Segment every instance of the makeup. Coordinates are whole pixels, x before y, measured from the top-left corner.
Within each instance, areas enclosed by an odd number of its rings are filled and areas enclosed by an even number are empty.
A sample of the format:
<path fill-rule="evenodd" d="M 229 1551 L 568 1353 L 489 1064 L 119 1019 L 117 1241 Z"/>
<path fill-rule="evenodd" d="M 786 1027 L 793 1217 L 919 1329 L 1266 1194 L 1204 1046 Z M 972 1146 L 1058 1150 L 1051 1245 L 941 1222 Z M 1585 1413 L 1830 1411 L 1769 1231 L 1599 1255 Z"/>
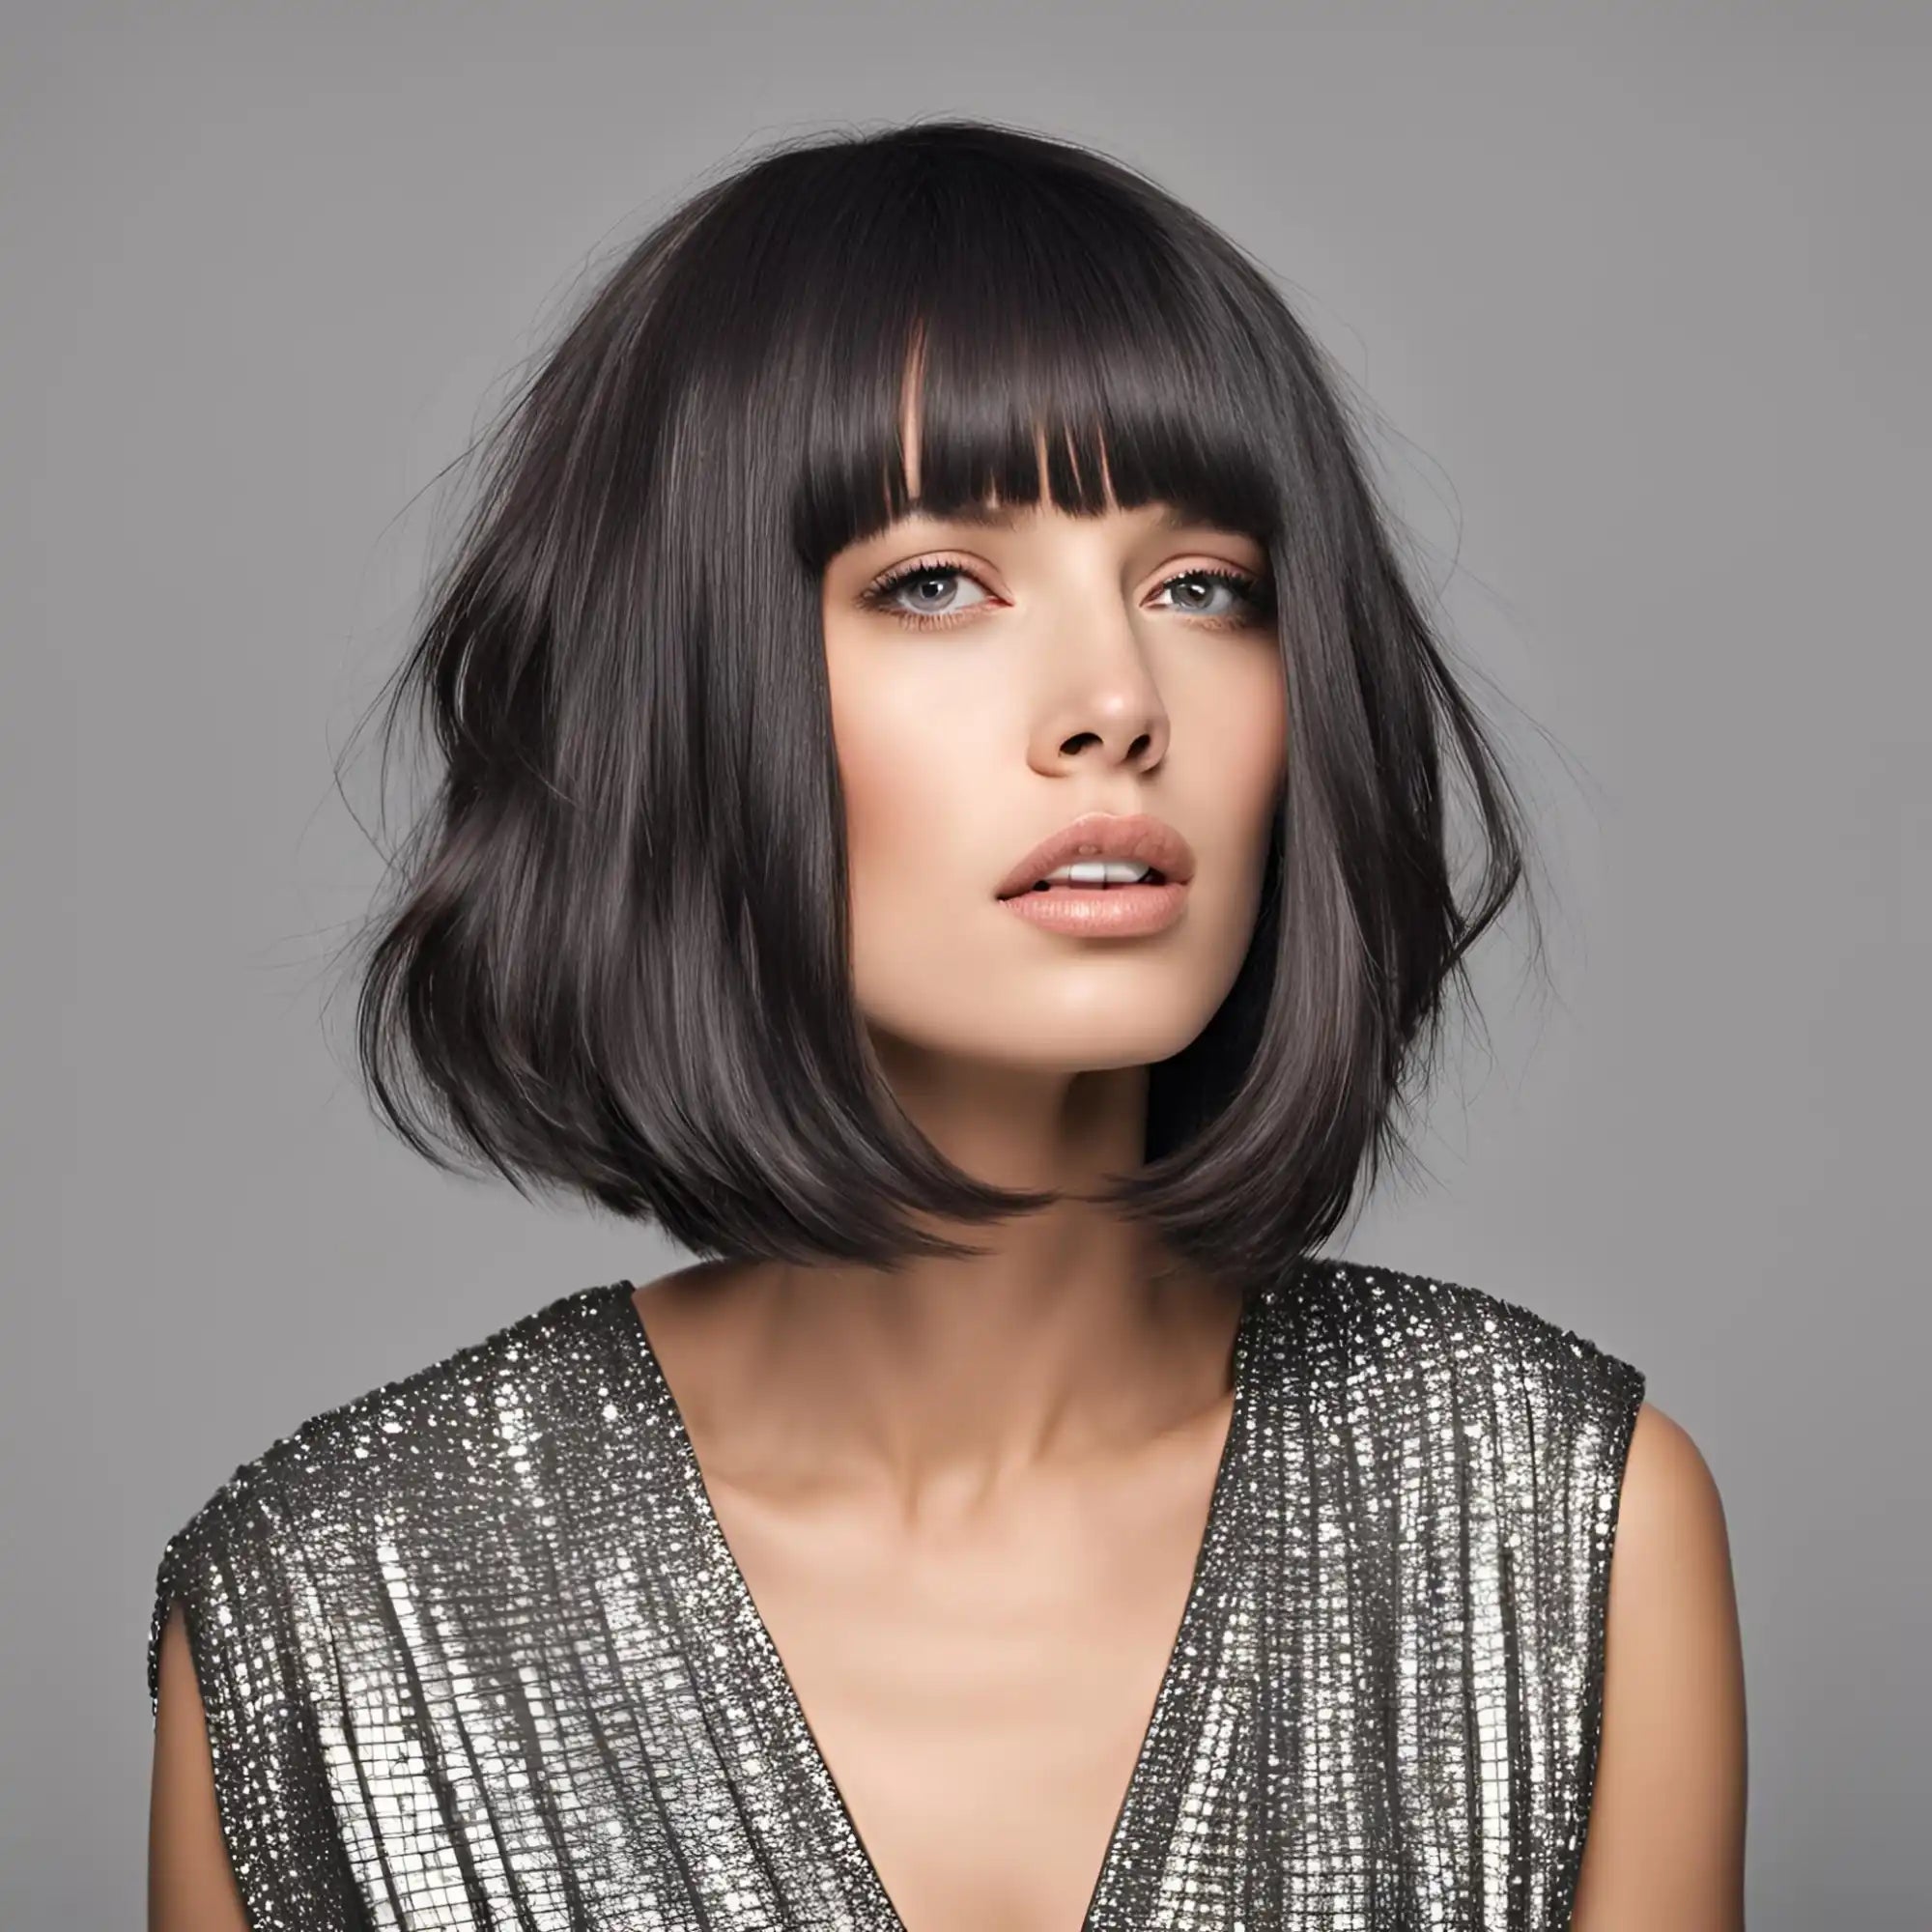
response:
<path fill-rule="evenodd" d="M 1018 917 L 1048 930 L 1096 938 L 1139 936 L 1163 930 L 1180 919 L 1190 888 L 1186 881 L 1169 880 L 1159 883 L 1110 885 L 1059 884 L 1032 888 L 1002 899 L 1001 903 Z"/>

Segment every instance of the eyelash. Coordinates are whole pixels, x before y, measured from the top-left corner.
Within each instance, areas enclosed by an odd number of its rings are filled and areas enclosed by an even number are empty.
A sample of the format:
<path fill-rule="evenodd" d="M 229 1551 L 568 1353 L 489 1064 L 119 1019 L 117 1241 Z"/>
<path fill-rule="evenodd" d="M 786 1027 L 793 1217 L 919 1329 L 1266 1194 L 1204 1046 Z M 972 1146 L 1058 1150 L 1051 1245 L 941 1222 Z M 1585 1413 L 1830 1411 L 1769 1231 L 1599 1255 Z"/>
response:
<path fill-rule="evenodd" d="M 879 611 L 914 629 L 940 629 L 958 623 L 973 614 L 972 610 L 933 613 L 914 612 L 892 605 L 891 599 L 903 584 L 932 576 L 958 575 L 981 582 L 975 573 L 956 560 L 924 559 L 896 570 L 861 592 L 860 601 L 866 609 Z M 1161 592 L 1181 582 L 1218 582 L 1236 591 L 1249 607 L 1249 612 L 1193 618 L 1200 627 L 1218 630 L 1242 628 L 1267 612 L 1268 599 L 1260 580 L 1244 572 L 1210 567 L 1184 570 L 1163 580 L 1154 589 Z"/>

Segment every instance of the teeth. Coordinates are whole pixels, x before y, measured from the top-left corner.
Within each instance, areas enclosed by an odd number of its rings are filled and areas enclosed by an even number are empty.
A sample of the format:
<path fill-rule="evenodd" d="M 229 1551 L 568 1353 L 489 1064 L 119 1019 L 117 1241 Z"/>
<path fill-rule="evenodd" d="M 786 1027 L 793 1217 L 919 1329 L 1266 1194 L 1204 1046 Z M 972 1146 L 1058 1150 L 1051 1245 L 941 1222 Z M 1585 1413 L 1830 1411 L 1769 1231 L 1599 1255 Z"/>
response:
<path fill-rule="evenodd" d="M 1046 885 L 1057 880 L 1086 886 L 1119 885 L 1135 883 L 1149 876 L 1154 868 L 1139 862 L 1094 860 L 1075 862 L 1059 867 L 1045 875 L 1037 884 Z"/>

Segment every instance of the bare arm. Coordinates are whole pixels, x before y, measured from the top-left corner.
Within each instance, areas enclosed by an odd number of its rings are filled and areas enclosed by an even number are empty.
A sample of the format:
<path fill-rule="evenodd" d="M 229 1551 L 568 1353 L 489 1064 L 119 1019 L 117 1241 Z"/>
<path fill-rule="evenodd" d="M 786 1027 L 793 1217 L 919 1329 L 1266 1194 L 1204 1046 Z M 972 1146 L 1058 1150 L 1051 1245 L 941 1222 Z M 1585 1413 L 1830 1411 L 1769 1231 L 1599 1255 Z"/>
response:
<path fill-rule="evenodd" d="M 1623 1479 L 1608 1596 L 1603 1720 L 1597 1781 L 1572 1920 L 1572 1932 L 1742 1932 L 1747 1784 L 1747 1743 L 1743 1664 L 1726 1525 L 1716 1482 L 1690 1435 L 1663 1412 L 1645 1403 L 1638 1411 Z"/>
<path fill-rule="evenodd" d="M 148 1932 L 250 1932 L 226 1851 L 216 1808 L 213 1765 L 201 1695 L 189 1648 L 183 1609 L 176 1604 L 165 1628 L 160 1650 L 150 1817 L 148 1902 Z"/>

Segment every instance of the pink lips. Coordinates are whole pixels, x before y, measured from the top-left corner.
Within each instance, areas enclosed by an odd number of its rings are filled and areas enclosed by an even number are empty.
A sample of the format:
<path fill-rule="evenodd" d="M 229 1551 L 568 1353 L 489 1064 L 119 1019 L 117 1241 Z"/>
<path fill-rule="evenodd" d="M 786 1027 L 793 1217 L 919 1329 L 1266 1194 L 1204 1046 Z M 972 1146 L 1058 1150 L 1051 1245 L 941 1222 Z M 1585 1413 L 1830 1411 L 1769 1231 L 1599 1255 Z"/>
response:
<path fill-rule="evenodd" d="M 1157 931 L 1174 923 L 1183 910 L 1195 858 L 1185 839 L 1170 824 L 1151 815 L 1094 812 L 1082 815 L 1037 845 L 1014 866 L 998 888 L 999 898 L 1015 915 L 1042 927 L 1087 936 L 1128 936 Z M 1148 865 L 1162 876 L 1158 881 L 1123 886 L 1034 888 L 1050 872 L 1072 862 L 1102 859 L 1121 860 Z"/>

